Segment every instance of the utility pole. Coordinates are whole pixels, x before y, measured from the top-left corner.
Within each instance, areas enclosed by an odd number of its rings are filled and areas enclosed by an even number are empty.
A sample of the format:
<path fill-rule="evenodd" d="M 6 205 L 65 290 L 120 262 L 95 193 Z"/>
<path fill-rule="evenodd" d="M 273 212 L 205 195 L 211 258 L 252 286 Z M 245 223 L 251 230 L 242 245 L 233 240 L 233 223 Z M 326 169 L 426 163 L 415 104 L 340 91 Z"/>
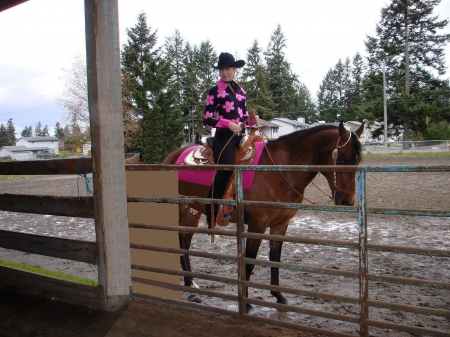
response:
<path fill-rule="evenodd" d="M 192 146 L 195 142 L 195 138 L 194 123 L 194 116 L 192 108 L 191 107 L 191 111 L 192 119 L 191 117 L 192 129 Z"/>
<path fill-rule="evenodd" d="M 387 121 L 387 108 L 386 89 L 386 78 L 385 73 L 386 69 L 386 60 L 384 60 L 383 63 L 383 86 L 384 106 L 384 143 L 385 149 L 387 152 L 388 142 Z"/>

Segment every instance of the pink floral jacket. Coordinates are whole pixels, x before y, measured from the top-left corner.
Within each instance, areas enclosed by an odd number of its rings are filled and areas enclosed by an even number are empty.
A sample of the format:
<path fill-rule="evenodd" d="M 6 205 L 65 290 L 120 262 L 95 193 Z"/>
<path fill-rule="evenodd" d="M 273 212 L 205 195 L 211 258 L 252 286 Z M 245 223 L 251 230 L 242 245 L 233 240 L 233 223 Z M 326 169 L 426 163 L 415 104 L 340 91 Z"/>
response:
<path fill-rule="evenodd" d="M 208 92 L 206 99 L 204 116 L 203 117 L 205 126 L 212 128 L 212 127 L 219 128 L 228 128 L 229 123 L 233 122 L 237 123 L 245 121 L 248 117 L 246 98 L 246 92 L 235 82 L 233 86 L 236 94 L 235 95 L 226 83 L 221 80 L 219 80 L 217 84 Z M 250 126 L 253 124 L 250 119 L 248 121 Z"/>

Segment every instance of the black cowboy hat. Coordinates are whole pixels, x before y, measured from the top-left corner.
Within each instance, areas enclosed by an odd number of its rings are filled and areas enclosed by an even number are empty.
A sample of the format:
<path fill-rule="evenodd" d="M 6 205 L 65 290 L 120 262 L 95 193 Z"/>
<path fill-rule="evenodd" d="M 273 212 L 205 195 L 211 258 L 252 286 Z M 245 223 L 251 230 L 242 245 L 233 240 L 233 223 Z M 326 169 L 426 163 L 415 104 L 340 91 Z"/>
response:
<path fill-rule="evenodd" d="M 241 60 L 235 61 L 235 59 L 233 55 L 229 53 L 225 52 L 219 55 L 218 65 L 217 66 L 211 65 L 214 69 L 220 70 L 234 67 L 239 68 L 243 67 L 245 65 L 245 61 Z"/>

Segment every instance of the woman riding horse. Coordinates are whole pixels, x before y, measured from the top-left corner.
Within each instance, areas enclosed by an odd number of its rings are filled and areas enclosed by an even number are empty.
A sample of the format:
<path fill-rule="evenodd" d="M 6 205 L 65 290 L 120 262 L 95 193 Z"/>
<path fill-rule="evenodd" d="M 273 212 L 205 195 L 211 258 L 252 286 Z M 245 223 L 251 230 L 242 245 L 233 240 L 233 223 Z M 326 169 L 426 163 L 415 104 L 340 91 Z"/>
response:
<path fill-rule="evenodd" d="M 361 162 L 362 146 L 358 139 L 364 129 L 364 123 L 354 133 L 346 128 L 342 122 L 338 126 L 330 124 L 323 124 L 286 135 L 267 143 L 259 161 L 259 165 L 357 165 Z M 244 199 L 254 201 L 269 201 L 289 203 L 302 203 L 306 186 L 314 179 L 318 172 L 273 172 L 255 171 L 252 187 L 244 192 Z M 248 232 L 257 233 L 264 233 L 268 227 L 271 235 L 285 235 L 290 219 L 295 216 L 298 210 L 290 209 L 267 209 L 256 207 L 246 207 L 248 226 Z M 355 172 L 323 172 L 333 193 L 335 205 L 353 205 L 355 190 Z M 207 198 L 209 191 L 208 186 L 186 182 L 179 180 L 179 194 Z M 194 215 L 189 212 L 185 205 L 180 205 L 179 222 L 180 226 L 197 226 L 201 213 Z M 249 258 L 256 258 L 262 239 L 247 238 L 245 256 Z M 279 262 L 283 242 L 270 240 L 270 261 Z M 180 248 L 189 249 L 193 234 L 180 233 Z M 184 148 L 171 153 L 165 160 L 164 164 L 175 164 L 179 156 L 183 153 Z M 279 285 L 279 269 L 271 266 L 271 285 Z M 183 270 L 191 271 L 189 256 L 181 256 L 181 262 Z M 287 304 L 287 300 L 280 292 L 271 291 L 272 295 L 276 297 L 278 303 Z M 249 281 L 254 264 L 246 264 L 246 280 Z M 190 206 L 206 214 L 205 205 L 195 204 Z M 192 285 L 192 278 L 184 277 L 186 287 Z M 236 222 L 236 213 L 231 212 L 231 221 Z M 247 303 L 247 310 L 251 310 L 251 305 Z"/>

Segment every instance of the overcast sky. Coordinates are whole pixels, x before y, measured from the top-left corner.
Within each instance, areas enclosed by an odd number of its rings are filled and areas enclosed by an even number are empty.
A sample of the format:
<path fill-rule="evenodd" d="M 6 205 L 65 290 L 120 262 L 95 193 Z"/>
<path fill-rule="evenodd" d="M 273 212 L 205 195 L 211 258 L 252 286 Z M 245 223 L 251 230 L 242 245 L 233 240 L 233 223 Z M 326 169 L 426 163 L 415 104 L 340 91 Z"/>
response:
<path fill-rule="evenodd" d="M 367 35 L 375 36 L 375 28 L 381 17 L 381 9 L 389 4 L 390 0 L 317 0 L 313 1 L 295 0 L 248 0 L 237 2 L 225 2 L 205 0 L 168 0 L 160 1 L 138 0 L 119 0 L 119 25 L 121 46 L 127 41 L 126 29 L 136 26 L 138 13 L 145 12 L 152 30 L 158 30 L 158 45 L 162 45 L 166 37 L 172 36 L 177 28 L 182 37 L 192 45 L 209 40 L 217 52 L 227 51 L 244 60 L 253 40 L 257 40 L 264 51 L 273 32 L 279 23 L 287 41 L 286 57 L 292 68 L 315 98 L 321 82 L 329 69 L 334 67 L 339 59 L 351 58 L 358 52 L 365 55 L 364 41 Z M 70 69 L 76 54 L 85 55 L 84 0 L 32 0 L 0 13 L 0 124 L 12 118 L 18 135 L 26 125 L 34 128 L 39 121 L 53 129 L 57 121 L 64 123 L 65 111 L 55 105 L 55 99 L 63 94 L 64 86 L 61 80 L 63 68 Z M 450 0 L 443 0 L 435 12 L 442 20 L 450 17 Z M 450 46 L 446 47 L 446 65 L 450 67 Z M 450 34 L 450 26 L 444 31 Z"/>

